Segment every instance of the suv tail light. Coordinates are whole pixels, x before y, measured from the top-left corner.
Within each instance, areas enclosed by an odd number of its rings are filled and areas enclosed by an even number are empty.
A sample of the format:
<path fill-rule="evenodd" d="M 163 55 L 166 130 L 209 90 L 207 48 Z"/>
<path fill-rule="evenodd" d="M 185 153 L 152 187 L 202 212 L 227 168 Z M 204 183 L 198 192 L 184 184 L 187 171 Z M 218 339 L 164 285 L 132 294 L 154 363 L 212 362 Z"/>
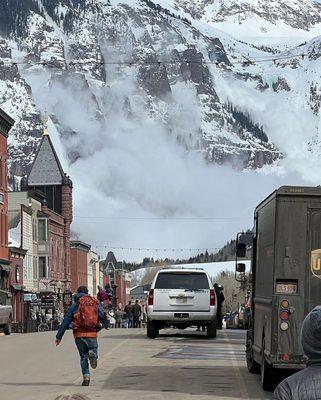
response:
<path fill-rule="evenodd" d="M 154 289 L 150 289 L 148 299 L 148 305 L 151 305 L 149 306 L 153 305 L 154 301 Z"/>
<path fill-rule="evenodd" d="M 210 291 L 210 306 L 215 306 L 216 302 L 216 298 L 215 291 L 216 290 L 212 289 Z"/>

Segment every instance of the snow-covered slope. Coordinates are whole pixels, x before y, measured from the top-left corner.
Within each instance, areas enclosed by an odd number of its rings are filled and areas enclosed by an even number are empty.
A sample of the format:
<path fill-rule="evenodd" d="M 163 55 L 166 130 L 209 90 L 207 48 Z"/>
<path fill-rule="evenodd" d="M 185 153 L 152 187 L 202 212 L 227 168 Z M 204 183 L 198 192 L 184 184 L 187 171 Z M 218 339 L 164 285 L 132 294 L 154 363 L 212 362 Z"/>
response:
<path fill-rule="evenodd" d="M 165 268 L 180 268 L 191 269 L 195 268 L 200 269 L 204 269 L 212 279 L 216 277 L 223 271 L 235 272 L 235 261 L 228 261 L 226 262 L 218 262 L 206 263 L 180 264 L 176 264 L 172 266 L 168 266 Z M 131 274 L 137 284 L 140 284 L 146 272 L 146 268 L 142 268 L 131 272 Z M 250 261 L 245 261 L 246 266 L 246 270 L 249 271 L 250 269 Z"/>
<path fill-rule="evenodd" d="M 301 41 L 307 38 L 311 38 L 320 32 L 321 14 L 321 7 L 320 3 L 314 0 L 272 0 L 268 1 L 262 0 L 209 0 L 205 1 L 201 0 L 174 0 L 172 6 L 182 10 L 190 15 L 195 19 L 211 25 L 215 27 L 231 34 L 236 37 L 253 41 L 262 41 L 282 44 L 282 39 L 286 38 L 287 42 Z"/>

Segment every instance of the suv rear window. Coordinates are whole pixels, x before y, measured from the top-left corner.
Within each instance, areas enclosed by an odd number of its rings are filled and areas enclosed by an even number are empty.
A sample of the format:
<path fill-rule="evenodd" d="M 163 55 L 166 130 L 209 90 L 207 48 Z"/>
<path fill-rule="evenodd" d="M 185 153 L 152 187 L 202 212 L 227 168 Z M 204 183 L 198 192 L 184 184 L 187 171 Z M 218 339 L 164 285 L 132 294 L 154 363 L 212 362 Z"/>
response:
<path fill-rule="evenodd" d="M 193 273 L 183 272 L 171 272 L 169 273 L 161 273 L 159 274 L 155 284 L 155 289 L 185 289 L 190 290 L 209 289 L 209 284 L 207 276 L 205 273 L 199 273 L 191 272 Z"/>

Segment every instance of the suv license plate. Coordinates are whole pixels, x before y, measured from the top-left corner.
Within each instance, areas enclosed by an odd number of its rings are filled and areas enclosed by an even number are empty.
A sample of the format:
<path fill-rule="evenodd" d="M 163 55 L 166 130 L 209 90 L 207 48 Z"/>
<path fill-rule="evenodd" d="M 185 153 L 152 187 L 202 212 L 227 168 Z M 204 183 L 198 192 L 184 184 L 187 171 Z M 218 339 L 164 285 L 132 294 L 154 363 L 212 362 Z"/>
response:
<path fill-rule="evenodd" d="M 183 318 L 181 319 L 185 318 L 189 318 L 189 314 L 187 313 L 174 313 L 174 318 Z"/>

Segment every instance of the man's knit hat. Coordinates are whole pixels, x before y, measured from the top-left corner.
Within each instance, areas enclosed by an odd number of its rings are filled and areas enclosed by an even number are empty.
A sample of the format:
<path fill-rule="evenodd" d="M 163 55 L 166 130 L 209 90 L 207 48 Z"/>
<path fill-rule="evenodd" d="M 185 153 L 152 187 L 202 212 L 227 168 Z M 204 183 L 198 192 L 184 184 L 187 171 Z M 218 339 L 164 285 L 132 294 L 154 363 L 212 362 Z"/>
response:
<path fill-rule="evenodd" d="M 303 322 L 301 333 L 301 341 L 304 352 L 309 359 L 321 359 L 321 306 L 317 306 L 307 315 Z"/>

